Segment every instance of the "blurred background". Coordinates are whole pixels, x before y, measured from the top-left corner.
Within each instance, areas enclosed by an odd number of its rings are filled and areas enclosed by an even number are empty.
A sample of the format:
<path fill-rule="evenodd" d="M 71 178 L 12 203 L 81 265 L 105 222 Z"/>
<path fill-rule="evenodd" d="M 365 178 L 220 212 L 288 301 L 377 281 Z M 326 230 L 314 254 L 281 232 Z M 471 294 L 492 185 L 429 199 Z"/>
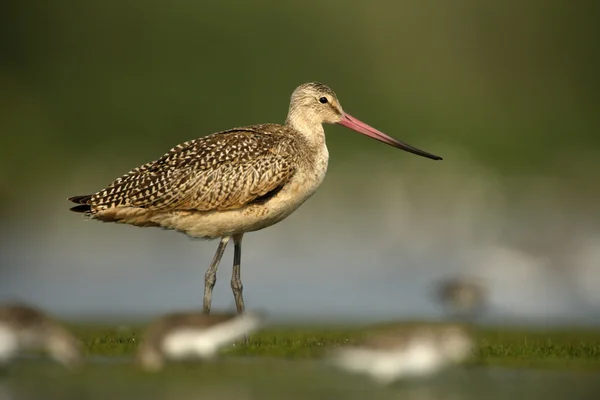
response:
<path fill-rule="evenodd" d="M 430 292 L 437 281 L 454 276 L 471 276 L 485 281 L 489 289 L 489 321 L 515 320 L 547 324 L 600 322 L 600 220 L 598 175 L 600 148 L 600 33 L 595 4 L 545 0 L 486 2 L 473 0 L 377 1 L 229 1 L 213 2 L 81 1 L 27 2 L 7 0 L 0 5 L 0 217 L 0 300 L 18 299 L 42 305 L 54 313 L 77 316 L 138 316 L 201 306 L 205 272 L 218 243 L 191 240 L 178 233 L 85 221 L 80 215 L 70 212 L 66 197 L 94 192 L 134 167 L 157 158 L 178 143 L 231 127 L 285 120 L 290 93 L 302 82 L 319 80 L 333 87 L 346 111 L 392 136 L 445 158 L 440 163 L 401 152 L 338 126 L 326 126 L 330 160 L 329 173 L 321 189 L 299 210 L 280 224 L 246 236 L 242 272 L 247 308 L 262 308 L 278 318 L 315 318 L 367 320 L 381 318 L 437 318 L 441 312 Z M 234 304 L 230 286 L 232 247 L 221 262 L 212 308 L 231 309 Z"/>

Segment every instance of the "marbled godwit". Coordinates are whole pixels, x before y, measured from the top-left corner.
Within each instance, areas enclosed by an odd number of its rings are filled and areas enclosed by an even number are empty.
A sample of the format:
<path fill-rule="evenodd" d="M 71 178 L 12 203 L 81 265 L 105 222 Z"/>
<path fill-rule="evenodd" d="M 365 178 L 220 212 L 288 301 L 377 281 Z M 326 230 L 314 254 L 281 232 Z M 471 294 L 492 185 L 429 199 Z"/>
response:
<path fill-rule="evenodd" d="M 140 226 L 153 226 L 176 230 L 195 238 L 221 239 L 215 255 L 205 275 L 204 312 L 210 312 L 213 288 L 216 281 L 216 272 L 226 246 L 232 237 L 234 242 L 234 259 L 231 283 L 238 313 L 244 310 L 240 272 L 242 238 L 244 233 L 263 229 L 286 218 L 309 198 L 321 184 L 325 176 L 329 157 L 322 123 L 336 123 L 392 146 L 436 161 L 442 158 L 405 144 L 373 128 L 344 112 L 334 92 L 324 84 L 312 82 L 301 85 L 292 93 L 286 125 L 266 124 L 243 127 L 220 132 L 180 144 L 158 159 L 134 169 L 95 194 L 71 197 L 69 200 L 79 205 L 70 209 L 105 222 L 117 222 Z"/>
<path fill-rule="evenodd" d="M 56 361 L 70 368 L 78 367 L 82 362 L 82 355 L 79 341 L 59 323 L 41 311 L 25 304 L 8 304 L 0 306 L 0 365 L 9 362 L 21 352 L 31 350 L 42 350 L 46 352 Z"/>
<path fill-rule="evenodd" d="M 331 356 L 331 361 L 338 367 L 352 373 L 366 374 L 379 383 L 388 384 L 403 378 L 412 378 L 431 375 L 448 366 L 462 362 L 468 358 L 474 345 L 472 335 L 466 327 L 452 324 L 404 327 L 371 334 L 365 338 L 363 342 L 356 345 L 339 348 Z"/>
<path fill-rule="evenodd" d="M 137 356 L 137 361 L 144 370 L 153 371 L 161 369 L 167 359 L 175 360 L 189 358 L 211 359 L 216 356 L 219 349 L 252 331 L 257 330 L 262 323 L 263 317 L 259 313 L 247 312 L 242 315 L 228 314 L 211 314 L 191 312 L 169 314 L 159 318 L 151 323 L 144 334 L 143 340 L 138 349 Z"/>

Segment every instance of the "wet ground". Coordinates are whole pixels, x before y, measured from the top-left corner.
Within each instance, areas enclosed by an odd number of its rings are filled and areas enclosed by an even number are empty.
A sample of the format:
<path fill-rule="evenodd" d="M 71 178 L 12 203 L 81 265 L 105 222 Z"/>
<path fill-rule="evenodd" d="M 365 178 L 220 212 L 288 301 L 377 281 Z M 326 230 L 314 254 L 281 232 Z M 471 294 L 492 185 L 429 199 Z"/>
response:
<path fill-rule="evenodd" d="M 174 364 L 159 373 L 145 373 L 130 364 L 128 360 L 95 358 L 82 371 L 71 373 L 47 360 L 27 359 L 21 360 L 3 372 L 0 378 L 0 400 L 59 399 L 69 400 L 122 399 L 174 400 L 201 399 L 229 400 L 272 399 L 401 399 L 409 400 L 496 399 L 589 399 L 600 398 L 600 374 L 594 372 L 464 367 L 447 371 L 434 377 L 382 387 L 361 376 L 348 375 L 317 361 L 306 361 L 258 358 L 231 357 L 204 364 Z"/>

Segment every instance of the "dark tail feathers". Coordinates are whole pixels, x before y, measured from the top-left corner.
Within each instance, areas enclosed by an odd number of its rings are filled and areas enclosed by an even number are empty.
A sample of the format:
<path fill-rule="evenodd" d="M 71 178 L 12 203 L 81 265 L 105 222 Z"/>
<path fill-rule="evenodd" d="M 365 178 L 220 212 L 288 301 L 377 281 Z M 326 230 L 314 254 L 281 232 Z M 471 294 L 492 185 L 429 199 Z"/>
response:
<path fill-rule="evenodd" d="M 74 207 L 70 208 L 70 211 L 81 213 L 91 212 L 91 207 L 88 203 L 91 199 L 92 195 L 82 195 L 80 196 L 75 196 L 68 198 L 68 200 L 79 205 Z"/>

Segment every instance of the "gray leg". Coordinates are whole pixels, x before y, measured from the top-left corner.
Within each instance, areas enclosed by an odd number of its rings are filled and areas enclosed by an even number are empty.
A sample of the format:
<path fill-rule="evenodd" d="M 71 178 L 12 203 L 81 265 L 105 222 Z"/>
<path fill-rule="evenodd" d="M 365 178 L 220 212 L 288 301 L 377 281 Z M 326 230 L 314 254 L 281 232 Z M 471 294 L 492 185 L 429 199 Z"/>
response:
<path fill-rule="evenodd" d="M 212 296 L 213 289 L 216 282 L 216 273 L 221 259 L 225 250 L 230 237 L 227 236 L 222 238 L 212 261 L 209 267 L 206 272 L 205 277 L 205 285 L 204 296 L 203 311 L 208 314 L 211 308 Z"/>
<path fill-rule="evenodd" d="M 234 259 L 233 270 L 232 274 L 231 285 L 235 300 L 238 314 L 244 314 L 245 308 L 242 292 L 243 292 L 243 285 L 241 279 L 241 250 L 242 238 L 243 234 L 233 235 L 234 243 Z M 248 339 L 247 334 L 244 334 L 242 341 L 243 344 L 248 344 Z"/>
<path fill-rule="evenodd" d="M 245 310 L 245 307 L 242 293 L 243 291 L 243 287 L 241 279 L 241 269 L 240 271 L 241 262 L 242 240 L 243 234 L 233 235 L 234 245 L 234 260 L 232 276 L 231 282 L 231 286 L 234 296 L 237 310 L 238 314 L 242 314 Z"/>

